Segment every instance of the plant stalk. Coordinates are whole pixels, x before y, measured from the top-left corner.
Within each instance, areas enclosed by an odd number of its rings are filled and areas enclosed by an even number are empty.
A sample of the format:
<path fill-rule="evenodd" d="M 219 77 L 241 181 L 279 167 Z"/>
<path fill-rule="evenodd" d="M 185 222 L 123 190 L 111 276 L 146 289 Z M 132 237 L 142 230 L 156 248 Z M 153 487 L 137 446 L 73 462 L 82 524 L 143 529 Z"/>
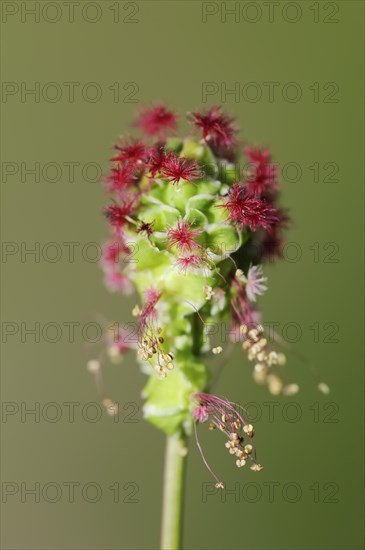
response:
<path fill-rule="evenodd" d="M 167 436 L 165 457 L 163 491 L 163 503 L 161 533 L 161 550 L 180 550 L 182 541 L 183 514 L 184 481 L 187 450 L 187 445 L 186 438 L 180 433 Z"/>

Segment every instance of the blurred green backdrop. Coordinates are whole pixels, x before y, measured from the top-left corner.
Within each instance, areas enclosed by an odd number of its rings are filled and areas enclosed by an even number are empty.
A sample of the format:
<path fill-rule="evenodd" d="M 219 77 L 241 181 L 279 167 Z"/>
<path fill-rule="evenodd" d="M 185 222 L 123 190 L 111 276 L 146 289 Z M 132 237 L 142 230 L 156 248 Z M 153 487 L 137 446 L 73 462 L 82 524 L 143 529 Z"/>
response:
<path fill-rule="evenodd" d="M 185 549 L 362 549 L 363 384 L 362 380 L 363 282 L 363 133 L 363 3 L 359 1 L 315 2 L 166 2 L 154 0 L 134 2 L 2 2 L 2 199 L 3 275 L 2 298 L 3 339 L 2 402 L 2 548 L 7 549 L 145 549 L 158 548 L 164 436 L 145 423 L 129 403 L 141 404 L 140 393 L 144 380 L 132 357 L 106 370 L 107 384 L 115 400 L 125 407 L 118 423 L 104 414 L 98 422 L 91 422 L 99 398 L 85 362 L 99 353 L 102 345 L 86 346 L 80 329 L 101 316 L 113 320 L 129 320 L 134 300 L 110 294 L 103 288 L 101 272 L 92 260 L 94 249 L 81 253 L 84 244 L 104 240 L 107 229 L 100 213 L 105 198 L 92 163 L 105 170 L 114 139 L 125 131 L 138 105 L 162 99 L 181 113 L 217 102 L 237 118 L 246 141 L 271 145 L 276 161 L 287 166 L 282 203 L 290 207 L 295 223 L 287 238 L 294 244 L 286 261 L 267 269 L 271 287 L 263 299 L 264 321 L 279 323 L 279 332 L 299 325 L 301 333 L 287 332 L 295 352 L 289 355 L 290 378 L 300 383 L 302 392 L 294 399 L 273 397 L 252 382 L 250 369 L 237 349 L 214 390 L 242 403 L 253 402 L 261 418 L 256 422 L 258 455 L 265 468 L 260 476 L 234 469 L 223 447 L 223 439 L 201 430 L 206 452 L 232 492 L 211 494 L 210 478 L 192 441 L 187 478 Z M 319 395 L 309 371 L 295 353 L 303 353 L 332 388 L 329 396 Z M 38 322 L 41 329 L 52 321 L 64 328 L 58 342 L 52 329 L 38 341 L 25 331 Z M 55 248 L 46 248 L 51 241 L 61 246 L 61 258 L 52 263 Z M 66 323 L 76 323 L 74 343 L 69 341 Z M 40 246 L 40 261 L 23 250 Z M 73 263 L 67 254 L 69 242 L 77 243 Z M 78 403 L 71 423 L 68 403 Z M 39 406 L 39 418 L 24 411 Z M 38 162 L 39 176 L 26 172 Z M 39 497 L 25 492 L 34 487 Z M 74 481 L 74 499 L 69 495 Z M 224 93 L 235 88 L 237 95 Z"/>

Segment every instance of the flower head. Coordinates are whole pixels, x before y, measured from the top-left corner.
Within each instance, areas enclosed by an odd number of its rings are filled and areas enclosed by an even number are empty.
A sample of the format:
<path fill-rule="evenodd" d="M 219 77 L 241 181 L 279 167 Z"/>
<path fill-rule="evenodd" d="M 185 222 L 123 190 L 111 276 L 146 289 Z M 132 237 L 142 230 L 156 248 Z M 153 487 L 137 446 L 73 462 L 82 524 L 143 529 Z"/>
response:
<path fill-rule="evenodd" d="M 238 468 L 250 463 L 253 470 L 260 471 L 251 442 L 253 430 L 244 410 L 227 399 L 205 393 L 210 377 L 210 360 L 225 362 L 230 346 L 224 346 L 218 334 L 210 334 L 207 342 L 205 331 L 211 322 L 223 323 L 231 327 L 230 338 L 241 346 L 252 369 L 254 380 L 259 384 L 265 383 L 272 394 L 293 395 L 298 389 L 298 385 L 284 382 L 281 369 L 285 359 L 282 354 L 273 350 L 261 325 L 261 313 L 256 302 L 268 286 L 261 265 L 265 259 L 279 253 L 288 220 L 287 212 L 279 207 L 278 174 L 268 149 L 245 147 L 245 153 L 250 166 L 240 182 L 236 160 L 242 151 L 233 119 L 216 106 L 190 114 L 190 120 L 201 135 L 197 138 L 191 135 L 168 138 L 168 134 L 176 130 L 177 115 L 161 103 L 140 112 L 136 125 L 147 135 L 148 139 L 124 138 L 117 142 L 109 175 L 104 181 L 112 199 L 104 211 L 109 227 L 110 236 L 102 251 L 101 266 L 109 290 L 137 291 L 142 305 L 133 307 L 132 315 L 137 318 L 136 348 L 145 373 L 151 373 L 152 378 L 145 388 L 144 417 L 168 434 L 187 431 L 193 419 L 195 431 L 200 422 L 223 433 L 227 450 L 235 459 Z M 117 343 L 109 344 L 108 358 L 118 358 L 126 349 L 127 344 L 122 336 Z M 110 410 L 115 410 L 115 404 L 100 391 Z M 164 379 L 172 370 L 176 370 L 164 387 Z M 217 486 L 222 487 L 222 482 L 216 477 Z M 133 250 L 133 261 L 127 261 Z M 100 370 L 93 367 L 99 378 Z"/>
<path fill-rule="evenodd" d="M 163 162 L 161 172 L 164 178 L 168 181 L 174 184 L 179 182 L 180 180 L 184 180 L 190 182 L 201 177 L 201 170 L 196 162 L 183 157 L 180 157 L 174 153 L 169 153 L 165 158 Z"/>
<path fill-rule="evenodd" d="M 144 133 L 149 136 L 158 136 L 165 137 L 168 131 L 175 131 L 177 126 L 177 116 L 175 112 L 168 110 L 164 104 L 158 104 L 153 107 L 144 109 L 141 111 L 136 123 L 137 126 L 141 128 Z"/>

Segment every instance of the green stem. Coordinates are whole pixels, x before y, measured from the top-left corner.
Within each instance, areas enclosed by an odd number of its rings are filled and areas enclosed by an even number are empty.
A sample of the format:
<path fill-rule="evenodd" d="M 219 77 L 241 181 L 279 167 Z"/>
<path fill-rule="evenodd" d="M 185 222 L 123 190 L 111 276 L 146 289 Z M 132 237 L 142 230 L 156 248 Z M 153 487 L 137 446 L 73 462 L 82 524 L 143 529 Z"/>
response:
<path fill-rule="evenodd" d="M 161 534 L 161 550 L 178 550 L 181 548 L 183 516 L 184 476 L 187 450 L 185 438 L 179 433 L 167 437 L 165 458 L 164 475 L 163 504 Z"/>
<path fill-rule="evenodd" d="M 163 489 L 163 502 L 161 532 L 161 550 L 180 550 L 182 546 L 183 516 L 184 486 L 187 449 L 187 438 L 181 431 L 167 437 L 165 457 Z M 193 338 L 192 355 L 199 357 L 202 345 L 203 333 L 202 323 L 197 312 L 192 317 L 192 330 Z"/>

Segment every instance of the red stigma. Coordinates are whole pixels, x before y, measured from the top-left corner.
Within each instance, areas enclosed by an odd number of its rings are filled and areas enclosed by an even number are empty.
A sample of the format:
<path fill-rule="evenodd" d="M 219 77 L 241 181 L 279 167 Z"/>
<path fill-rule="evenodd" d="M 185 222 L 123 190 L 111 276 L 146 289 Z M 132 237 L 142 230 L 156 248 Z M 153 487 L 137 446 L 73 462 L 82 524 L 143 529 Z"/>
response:
<path fill-rule="evenodd" d="M 151 149 L 150 156 L 148 163 L 148 166 L 151 177 L 154 178 L 157 174 L 161 173 L 162 168 L 166 158 L 166 152 L 164 149 L 163 145 L 159 144 Z"/>
<path fill-rule="evenodd" d="M 148 322 L 152 320 L 156 317 L 157 311 L 155 307 L 160 298 L 162 293 L 155 288 L 151 287 L 145 291 L 146 301 L 142 309 L 140 316 L 140 330 L 144 328 Z"/>
<path fill-rule="evenodd" d="M 141 141 L 134 139 L 126 140 L 120 144 L 115 145 L 115 149 L 116 149 L 120 152 L 110 160 L 120 162 L 143 163 L 148 160 L 149 152 L 147 146 Z"/>
<path fill-rule="evenodd" d="M 179 258 L 176 260 L 176 264 L 181 272 L 185 274 L 188 270 L 192 269 L 196 269 L 200 268 L 203 264 L 205 259 L 201 256 L 192 254 L 191 255 L 183 256 Z"/>
<path fill-rule="evenodd" d="M 153 228 L 154 222 L 145 222 L 141 221 L 137 229 L 137 233 L 143 233 L 149 238 L 153 233 Z"/>
<path fill-rule="evenodd" d="M 194 112 L 191 115 L 194 126 L 202 130 L 204 140 L 212 142 L 214 146 L 219 147 L 234 145 L 236 130 L 234 123 L 234 119 L 230 117 L 221 111 L 220 107 L 214 106 L 204 113 Z"/>
<path fill-rule="evenodd" d="M 277 166 L 271 162 L 271 155 L 268 149 L 264 149 L 245 147 L 245 152 L 251 164 L 249 168 L 250 174 L 247 182 L 247 186 L 250 193 L 260 195 L 267 195 L 278 190 L 277 173 Z"/>
<path fill-rule="evenodd" d="M 178 183 L 181 179 L 190 182 L 201 177 L 201 171 L 197 163 L 186 158 L 177 156 L 175 153 L 169 153 L 166 157 L 163 163 L 161 171 L 162 174 L 165 179 L 173 184 Z"/>
<path fill-rule="evenodd" d="M 254 231 L 261 227 L 269 231 L 278 223 L 279 219 L 277 212 L 268 202 L 254 195 L 250 194 L 246 186 L 236 182 L 230 189 L 229 194 L 223 205 L 217 205 L 224 208 L 229 212 L 227 219 L 240 226 L 249 225 L 250 229 Z"/>
<path fill-rule="evenodd" d="M 132 214 L 136 206 L 137 200 L 137 196 L 128 196 L 123 198 L 122 202 L 119 204 L 112 204 L 105 208 L 104 213 L 107 219 L 112 226 L 118 229 L 122 227 L 128 220 L 127 218 Z"/>
<path fill-rule="evenodd" d="M 170 228 L 167 232 L 168 248 L 175 246 L 178 248 L 179 252 L 183 254 L 190 253 L 196 248 L 199 248 L 199 246 L 194 239 L 201 233 L 200 228 L 192 229 L 192 223 L 188 222 L 185 220 L 179 220 L 175 228 Z"/>
<path fill-rule="evenodd" d="M 112 168 L 110 175 L 107 177 L 106 182 L 109 192 L 117 192 L 123 190 L 132 186 L 136 183 L 138 178 L 134 172 L 134 167 L 130 164 L 126 164 L 116 168 Z"/>

